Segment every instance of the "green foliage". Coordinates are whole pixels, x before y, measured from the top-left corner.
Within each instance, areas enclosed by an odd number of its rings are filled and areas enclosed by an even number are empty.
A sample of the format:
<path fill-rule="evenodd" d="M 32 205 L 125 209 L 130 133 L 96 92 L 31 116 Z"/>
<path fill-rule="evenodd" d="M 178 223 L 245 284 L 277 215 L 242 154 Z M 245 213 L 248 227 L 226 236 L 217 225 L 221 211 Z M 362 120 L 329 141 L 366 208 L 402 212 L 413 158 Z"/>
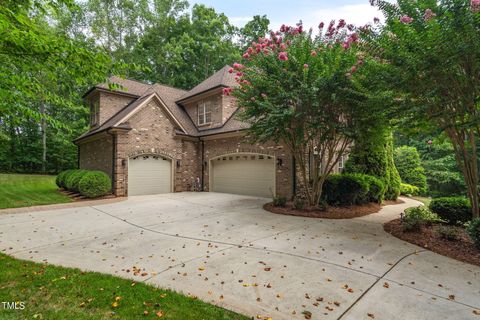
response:
<path fill-rule="evenodd" d="M 400 194 L 401 179 L 397 169 L 395 166 L 393 155 L 393 136 L 390 134 L 387 139 L 385 148 L 386 152 L 387 165 L 385 179 L 387 188 L 385 194 L 385 199 L 390 200 L 396 200 Z"/>
<path fill-rule="evenodd" d="M 404 183 L 401 183 L 401 187 L 400 190 L 402 195 L 410 196 L 419 195 L 420 191 L 420 189 L 416 186 Z"/>
<path fill-rule="evenodd" d="M 69 175 L 71 173 L 76 170 L 72 169 L 68 169 L 70 170 L 65 170 L 59 173 L 56 178 L 56 185 L 60 188 L 66 188 L 66 179 Z"/>
<path fill-rule="evenodd" d="M 419 207 L 414 207 L 406 209 L 402 221 L 402 226 L 405 231 L 419 231 L 422 226 L 429 225 L 433 223 L 442 221 L 436 214 L 430 211 L 427 207 L 423 206 L 417 206 Z"/>
<path fill-rule="evenodd" d="M 284 207 L 286 206 L 287 198 L 284 196 L 278 195 L 274 197 L 273 198 L 273 205 L 276 207 Z"/>
<path fill-rule="evenodd" d="M 299 197 L 295 197 L 293 203 L 293 207 L 297 210 L 302 210 L 304 209 L 306 205 L 306 201 L 303 198 Z"/>
<path fill-rule="evenodd" d="M 324 185 L 323 197 L 329 205 L 342 206 L 360 204 L 366 202 L 365 200 L 369 198 L 369 187 L 370 189 L 369 181 L 365 180 L 365 175 L 359 174 L 332 174 L 327 179 Z"/>
<path fill-rule="evenodd" d="M 105 195 L 111 191 L 111 187 L 112 185 L 111 180 L 108 175 L 101 171 L 89 171 L 83 174 L 78 184 L 78 189 L 81 194 L 89 198 L 94 198 L 99 197 Z"/>
<path fill-rule="evenodd" d="M 74 192 L 79 192 L 79 183 L 81 179 L 88 171 L 80 169 L 75 169 L 77 170 L 73 170 L 66 175 L 65 180 L 65 186 L 67 190 Z"/>
<path fill-rule="evenodd" d="M 442 226 L 444 225 L 437 227 L 437 233 L 440 238 L 451 241 L 455 241 L 459 239 L 460 235 L 458 230 L 456 227 L 448 226 Z"/>
<path fill-rule="evenodd" d="M 432 200 L 429 206 L 430 210 L 434 212 L 449 223 L 454 224 L 458 222 L 466 222 L 471 220 L 471 207 L 470 203 L 468 199 L 464 197 L 443 197 L 441 198 L 436 198 Z"/>
<path fill-rule="evenodd" d="M 395 149 L 394 156 L 395 165 L 400 175 L 402 181 L 406 184 L 412 185 L 417 187 L 421 193 L 425 193 L 427 184 L 426 185 L 426 180 L 425 171 L 421 164 L 420 156 L 418 152 L 415 147 L 403 146 Z"/>
<path fill-rule="evenodd" d="M 367 194 L 367 197 L 365 202 L 372 202 L 381 203 L 384 199 L 384 197 L 386 189 L 384 182 L 382 180 L 370 175 L 363 175 L 363 179 L 369 184 L 369 190 Z"/>
<path fill-rule="evenodd" d="M 240 40 L 240 45 L 243 50 L 247 50 L 248 46 L 253 42 L 258 40 L 261 37 L 265 37 L 269 30 L 269 26 L 270 22 L 266 15 L 261 16 L 256 14 L 252 19 L 252 20 L 248 22 L 239 30 Z"/>
<path fill-rule="evenodd" d="M 365 40 L 369 53 L 386 62 L 391 68 L 392 81 L 385 82 L 385 86 L 388 91 L 393 90 L 397 93 L 396 107 L 391 110 L 393 115 L 404 119 L 403 123 L 420 127 L 435 128 L 437 132 L 443 132 L 452 141 L 455 158 L 464 178 L 472 205 L 472 217 L 478 217 L 479 213 L 479 169 L 478 152 L 480 125 L 480 118 L 478 117 L 480 88 L 480 11 L 475 1 L 467 0 L 416 1 L 406 0 L 398 0 L 396 4 L 386 1 L 378 0 L 373 2 L 382 10 L 386 17 L 386 23 L 364 33 Z"/>
<path fill-rule="evenodd" d="M 467 231 L 469 235 L 474 242 L 478 249 L 479 248 L 480 250 L 480 218 L 476 218 L 468 223 L 467 227 Z"/>

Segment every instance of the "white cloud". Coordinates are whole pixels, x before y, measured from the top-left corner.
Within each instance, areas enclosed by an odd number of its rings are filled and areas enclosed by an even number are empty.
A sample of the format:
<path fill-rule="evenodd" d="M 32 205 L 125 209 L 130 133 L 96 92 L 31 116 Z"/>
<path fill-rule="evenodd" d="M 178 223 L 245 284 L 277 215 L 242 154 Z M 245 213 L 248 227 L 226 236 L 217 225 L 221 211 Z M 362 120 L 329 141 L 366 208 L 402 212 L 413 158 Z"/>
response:
<path fill-rule="evenodd" d="M 237 27 L 242 27 L 248 22 L 253 19 L 253 17 L 247 16 L 245 17 L 229 17 L 229 22 Z"/>

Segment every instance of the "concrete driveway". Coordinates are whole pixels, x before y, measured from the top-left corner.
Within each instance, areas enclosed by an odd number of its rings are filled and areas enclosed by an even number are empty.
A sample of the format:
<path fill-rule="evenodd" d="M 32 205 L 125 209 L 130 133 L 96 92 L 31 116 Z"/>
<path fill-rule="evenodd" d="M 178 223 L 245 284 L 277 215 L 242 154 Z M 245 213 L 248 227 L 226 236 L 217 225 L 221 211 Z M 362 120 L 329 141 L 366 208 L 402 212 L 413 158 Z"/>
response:
<path fill-rule="evenodd" d="M 178 193 L 154 196 L 136 196 L 120 202 L 34 212 L 0 214 L 0 250 L 15 257 L 113 274 L 173 289 L 256 318 L 269 317 L 276 319 L 305 319 L 304 310 L 312 313 L 312 319 L 471 319 L 480 319 L 476 313 L 480 308 L 480 268 L 444 257 L 394 238 L 383 231 L 382 223 L 397 217 L 407 207 L 419 204 L 415 201 L 406 199 L 404 204 L 384 207 L 379 213 L 351 220 L 337 220 L 315 219 L 278 215 L 263 211 L 260 206 L 269 199 L 213 193 Z M 145 275 L 133 275 L 133 266 L 144 269 Z"/>

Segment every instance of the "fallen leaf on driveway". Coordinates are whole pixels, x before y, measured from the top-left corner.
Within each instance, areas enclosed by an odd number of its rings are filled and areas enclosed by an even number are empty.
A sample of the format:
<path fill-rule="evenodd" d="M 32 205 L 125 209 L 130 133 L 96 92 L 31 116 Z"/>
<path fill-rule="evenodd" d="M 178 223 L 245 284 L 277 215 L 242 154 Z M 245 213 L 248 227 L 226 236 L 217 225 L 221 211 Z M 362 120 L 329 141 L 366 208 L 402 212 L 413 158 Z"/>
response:
<path fill-rule="evenodd" d="M 473 314 L 478 315 L 480 315 L 480 310 L 473 310 Z"/>
<path fill-rule="evenodd" d="M 367 313 L 368 317 L 372 318 L 373 320 L 375 318 L 374 314 L 370 313 Z"/>
<path fill-rule="evenodd" d="M 305 319 L 311 319 L 312 317 L 312 313 L 310 311 L 306 311 L 306 310 L 301 313 L 304 315 Z"/>
<path fill-rule="evenodd" d="M 383 285 L 384 288 L 389 288 L 389 285 L 386 281 Z"/>
<path fill-rule="evenodd" d="M 455 300 L 455 295 L 449 295 L 448 299 L 451 300 Z"/>

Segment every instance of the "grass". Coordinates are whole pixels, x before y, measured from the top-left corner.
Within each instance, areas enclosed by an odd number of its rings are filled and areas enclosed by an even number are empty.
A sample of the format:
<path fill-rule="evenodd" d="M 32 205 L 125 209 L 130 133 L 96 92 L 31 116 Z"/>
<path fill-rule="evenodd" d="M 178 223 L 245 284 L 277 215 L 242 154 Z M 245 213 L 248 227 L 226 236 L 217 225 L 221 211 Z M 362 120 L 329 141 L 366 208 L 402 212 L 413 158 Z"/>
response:
<path fill-rule="evenodd" d="M 198 300 L 194 297 L 189 297 L 167 290 L 163 290 L 143 283 L 139 283 L 109 275 L 92 272 L 83 272 L 77 269 L 66 268 L 15 259 L 0 253 L 0 301 L 17 301 L 25 303 L 25 310 L 5 310 L 0 304 L 0 319 L 74 319 L 78 320 L 103 319 L 206 319 L 228 319 L 245 320 L 249 318 Z"/>
<path fill-rule="evenodd" d="M 430 206 L 429 205 L 432 199 L 428 197 L 414 196 L 411 198 L 421 202 L 426 206 Z"/>
<path fill-rule="evenodd" d="M 43 175 L 9 174 L 0 174 L 0 209 L 22 207 L 47 204 L 62 203 L 70 202 L 71 200 L 66 196 L 57 191 L 58 188 L 55 183 L 55 176 Z"/>

